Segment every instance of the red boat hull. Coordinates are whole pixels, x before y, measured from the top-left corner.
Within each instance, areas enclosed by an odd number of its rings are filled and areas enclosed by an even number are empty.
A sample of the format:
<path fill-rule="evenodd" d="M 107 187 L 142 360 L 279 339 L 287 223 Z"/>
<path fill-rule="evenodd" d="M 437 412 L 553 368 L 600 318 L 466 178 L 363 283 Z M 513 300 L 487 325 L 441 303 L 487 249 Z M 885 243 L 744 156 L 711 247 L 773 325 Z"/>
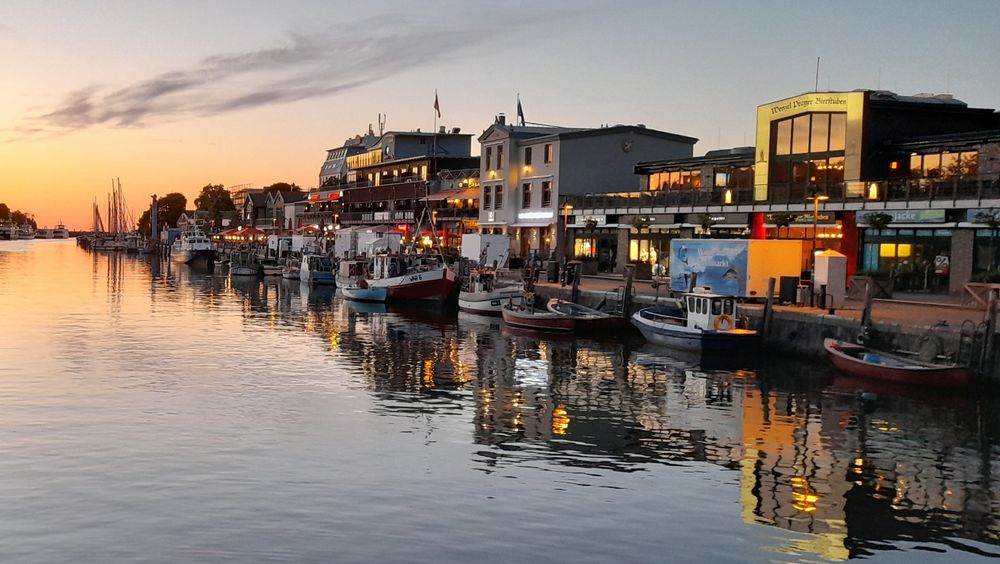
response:
<path fill-rule="evenodd" d="M 855 376 L 903 384 L 932 387 L 957 388 L 968 386 L 972 380 L 969 372 L 965 367 L 925 364 L 914 361 L 912 366 L 891 366 L 869 362 L 853 356 L 848 352 L 857 352 L 865 348 L 832 339 L 825 339 L 824 345 L 832 364 L 844 373 Z"/>
<path fill-rule="evenodd" d="M 577 320 L 571 317 L 555 315 L 547 313 L 535 314 L 528 312 L 513 311 L 505 307 L 502 312 L 502 316 L 505 323 L 513 326 L 539 330 L 556 331 L 573 331 L 577 325 Z"/>
<path fill-rule="evenodd" d="M 395 301 L 413 301 L 420 300 L 443 301 L 448 299 L 455 287 L 455 282 L 447 278 L 441 278 L 434 280 L 421 281 L 393 286 L 388 286 L 388 300 Z"/>

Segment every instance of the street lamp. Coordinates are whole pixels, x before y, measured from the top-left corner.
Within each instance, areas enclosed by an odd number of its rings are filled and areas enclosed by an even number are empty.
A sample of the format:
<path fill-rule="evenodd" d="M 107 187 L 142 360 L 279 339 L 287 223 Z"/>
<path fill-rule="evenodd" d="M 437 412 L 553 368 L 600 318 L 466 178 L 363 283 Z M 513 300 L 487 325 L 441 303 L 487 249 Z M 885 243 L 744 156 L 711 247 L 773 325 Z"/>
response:
<path fill-rule="evenodd" d="M 819 202 L 828 200 L 830 197 L 824 194 L 818 194 L 814 189 L 810 195 L 813 205 L 813 215 L 812 213 L 813 224 L 811 254 L 810 280 L 809 284 L 810 290 L 810 306 L 815 298 L 816 260 L 817 235 L 818 225 L 818 218 Z"/>
<path fill-rule="evenodd" d="M 569 257 L 568 236 L 568 217 L 569 213 L 573 210 L 573 206 L 569 202 L 565 203 L 563 208 L 564 214 L 564 234 L 563 232 L 564 257 Z"/>
<path fill-rule="evenodd" d="M 810 197 L 813 203 L 813 212 L 812 216 L 813 222 L 811 253 L 811 260 L 812 270 L 815 270 L 817 239 L 819 202 L 828 200 L 829 196 L 822 194 L 818 194 L 814 191 Z"/>

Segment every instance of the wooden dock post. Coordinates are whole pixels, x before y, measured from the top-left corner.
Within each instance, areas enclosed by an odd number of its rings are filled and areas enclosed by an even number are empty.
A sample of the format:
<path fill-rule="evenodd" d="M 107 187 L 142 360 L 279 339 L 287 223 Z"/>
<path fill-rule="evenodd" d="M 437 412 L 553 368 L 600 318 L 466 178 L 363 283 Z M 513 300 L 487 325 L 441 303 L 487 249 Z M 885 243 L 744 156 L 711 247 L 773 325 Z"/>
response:
<path fill-rule="evenodd" d="M 766 343 L 770 337 L 771 324 L 773 313 L 773 305 L 776 280 L 773 276 L 768 279 L 768 285 L 767 296 L 763 316 L 762 326 L 763 338 Z"/>
<path fill-rule="evenodd" d="M 872 282 L 866 282 L 864 297 L 864 303 L 862 312 L 860 329 L 857 341 L 862 344 L 866 343 L 870 337 L 871 323 L 871 312 L 873 301 L 873 293 Z"/>
<path fill-rule="evenodd" d="M 986 312 L 986 332 L 981 363 L 980 364 L 982 372 L 987 378 L 992 378 L 994 369 L 996 336 L 997 290 L 992 288 L 989 293 Z"/>

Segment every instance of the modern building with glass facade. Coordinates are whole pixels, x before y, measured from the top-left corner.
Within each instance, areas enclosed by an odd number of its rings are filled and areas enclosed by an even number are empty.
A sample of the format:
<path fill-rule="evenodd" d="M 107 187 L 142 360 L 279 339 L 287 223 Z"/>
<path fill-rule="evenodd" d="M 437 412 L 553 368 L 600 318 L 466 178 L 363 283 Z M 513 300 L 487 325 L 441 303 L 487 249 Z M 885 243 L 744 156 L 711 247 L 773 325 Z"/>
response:
<path fill-rule="evenodd" d="M 585 226 L 612 225 L 629 232 L 629 263 L 661 262 L 668 238 L 695 236 L 796 238 L 804 240 L 803 269 L 809 269 L 812 251 L 831 248 L 848 255 L 850 272 L 860 269 L 897 275 L 898 287 L 916 291 L 958 292 L 975 272 L 998 268 L 997 245 L 983 247 L 984 241 L 995 241 L 983 218 L 1000 205 L 997 131 L 1000 121 L 994 110 L 972 108 L 948 95 L 901 96 L 885 91 L 862 90 L 847 92 L 814 92 L 758 106 L 756 147 L 714 152 L 695 159 L 667 159 L 637 163 L 640 190 L 613 195 L 590 195 L 571 199 L 570 233 L 582 240 L 596 239 Z M 619 271 L 626 263 L 620 260 L 614 265 Z"/>

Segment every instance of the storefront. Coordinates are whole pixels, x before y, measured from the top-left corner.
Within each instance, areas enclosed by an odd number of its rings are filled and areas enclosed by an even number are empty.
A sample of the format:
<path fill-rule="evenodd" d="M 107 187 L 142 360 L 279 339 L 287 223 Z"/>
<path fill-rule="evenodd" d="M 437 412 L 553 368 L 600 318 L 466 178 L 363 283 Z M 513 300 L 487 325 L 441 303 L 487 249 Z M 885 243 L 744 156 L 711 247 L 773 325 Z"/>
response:
<path fill-rule="evenodd" d="M 947 293 L 949 288 L 956 222 L 948 220 L 946 209 L 930 210 L 886 210 L 879 212 L 859 213 L 858 220 L 862 229 L 861 242 L 861 272 L 888 274 L 895 280 L 895 288 L 900 291 Z M 892 219 L 882 227 L 873 227 L 880 212 Z"/>

